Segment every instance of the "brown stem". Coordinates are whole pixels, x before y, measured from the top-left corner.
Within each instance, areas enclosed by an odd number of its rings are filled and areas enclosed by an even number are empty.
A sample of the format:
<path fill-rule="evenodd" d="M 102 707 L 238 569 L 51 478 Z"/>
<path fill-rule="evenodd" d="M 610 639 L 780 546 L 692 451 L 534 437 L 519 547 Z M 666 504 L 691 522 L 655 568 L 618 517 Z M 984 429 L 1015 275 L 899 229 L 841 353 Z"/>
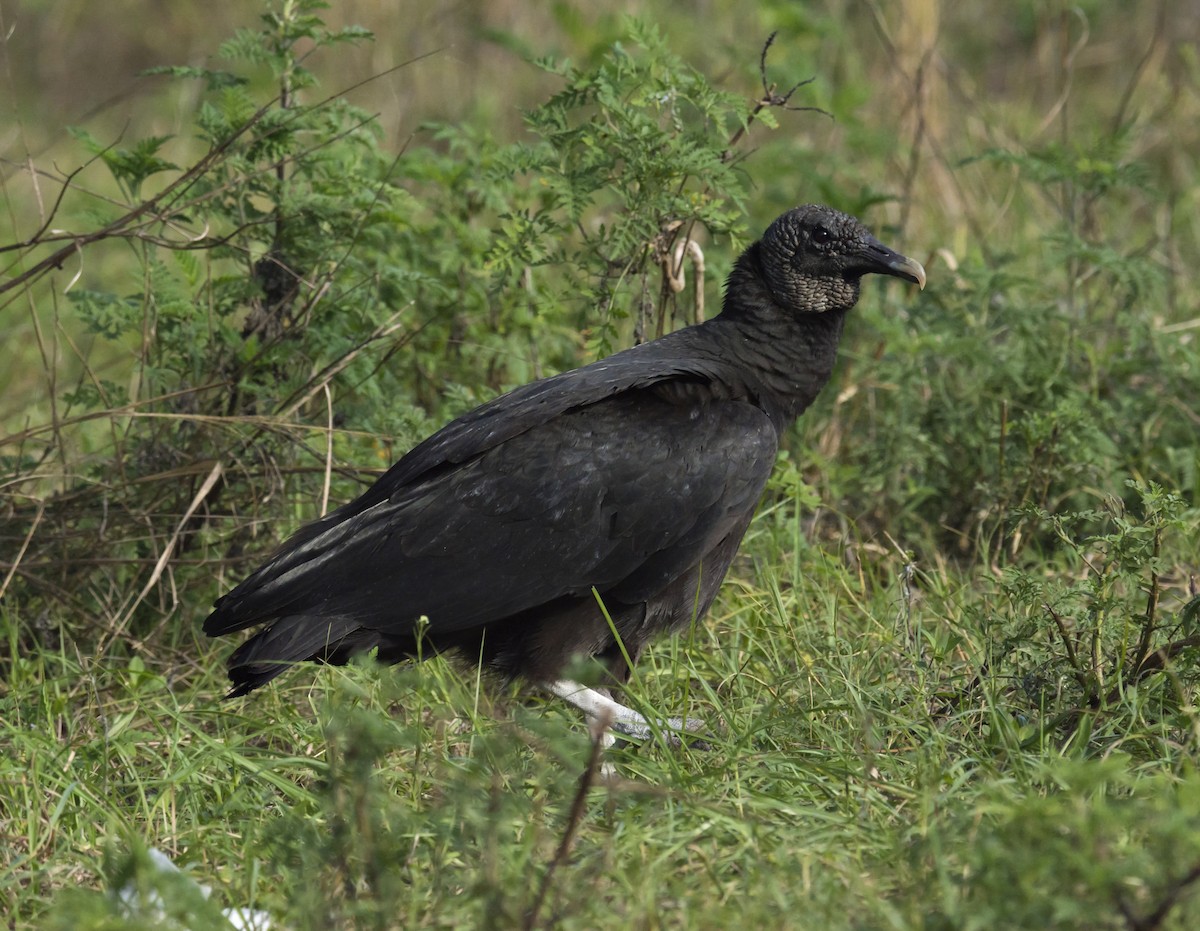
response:
<path fill-rule="evenodd" d="M 1072 640 L 1061 616 L 1048 603 L 1043 603 L 1043 607 L 1050 615 L 1056 626 L 1067 653 L 1068 659 L 1075 677 L 1084 690 L 1090 700 L 1094 691 L 1093 683 L 1080 664 L 1079 658 Z"/>
<path fill-rule="evenodd" d="M 534 902 L 526 914 L 523 927 L 527 931 L 536 927 L 540 911 L 548 894 L 555 871 L 567 859 L 575 836 L 583 818 L 587 795 L 600 768 L 600 762 L 604 747 L 604 738 L 608 731 L 609 721 L 601 720 L 594 729 L 591 752 L 586 766 L 580 778 L 568 817 L 567 825 L 557 848 L 541 880 Z"/>
<path fill-rule="evenodd" d="M 1150 653 L 1151 641 L 1155 627 L 1156 612 L 1160 594 L 1159 575 L 1152 570 L 1150 576 L 1150 587 L 1147 597 L 1147 606 L 1135 658 L 1135 668 L 1140 668 Z M 1156 528 L 1154 536 L 1151 565 L 1155 564 L 1160 554 L 1161 542 L 1161 528 Z"/>
<path fill-rule="evenodd" d="M 1188 887 L 1200 880 L 1200 863 L 1197 863 L 1186 873 L 1172 884 L 1153 911 L 1147 915 L 1140 918 L 1133 913 L 1131 908 L 1119 896 L 1117 904 L 1131 931 L 1154 931 L 1162 926 L 1168 914 Z"/>

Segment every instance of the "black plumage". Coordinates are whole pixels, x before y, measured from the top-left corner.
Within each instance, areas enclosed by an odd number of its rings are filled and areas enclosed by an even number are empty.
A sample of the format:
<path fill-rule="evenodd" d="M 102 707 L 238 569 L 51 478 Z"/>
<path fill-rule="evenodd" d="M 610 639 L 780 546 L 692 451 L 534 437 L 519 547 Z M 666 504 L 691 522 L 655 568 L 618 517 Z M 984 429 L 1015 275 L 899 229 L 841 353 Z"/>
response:
<path fill-rule="evenodd" d="M 459 418 L 411 450 L 362 496 L 298 531 L 264 565 L 217 602 L 203 629 L 212 636 L 268 624 L 238 648 L 230 659 L 231 696 L 251 691 L 299 660 L 343 661 L 373 647 L 384 662 L 453 649 L 507 673 L 550 685 L 576 656 L 597 657 L 619 683 L 629 674 L 622 655 L 635 659 L 650 639 L 706 613 L 746 530 L 771 470 L 781 433 L 808 407 L 830 376 L 846 314 L 858 300 L 860 279 L 867 272 L 893 275 L 924 285 L 922 266 L 884 247 L 855 219 L 821 205 L 786 212 L 738 260 L 727 282 L 723 312 L 715 318 L 581 368 L 523 386 Z M 623 644 L 618 644 L 592 590 L 598 593 Z"/>

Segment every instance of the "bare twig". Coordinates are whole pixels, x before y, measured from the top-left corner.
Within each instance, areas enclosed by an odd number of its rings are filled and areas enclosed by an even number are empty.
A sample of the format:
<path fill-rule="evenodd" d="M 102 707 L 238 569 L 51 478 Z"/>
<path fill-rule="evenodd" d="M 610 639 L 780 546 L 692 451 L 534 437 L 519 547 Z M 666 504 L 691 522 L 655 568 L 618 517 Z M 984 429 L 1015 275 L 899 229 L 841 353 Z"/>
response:
<path fill-rule="evenodd" d="M 1197 863 L 1186 873 L 1172 883 L 1154 910 L 1144 917 L 1137 917 L 1122 897 L 1118 897 L 1117 904 L 1131 931 L 1155 931 L 1162 926 L 1172 908 L 1174 907 L 1188 887 L 1200 881 L 1200 863 Z"/>
<path fill-rule="evenodd" d="M 136 609 L 159 581 L 179 541 L 183 531 L 194 513 L 223 475 L 223 469 L 219 461 L 213 466 L 205 480 L 193 498 L 186 511 L 163 550 L 149 578 L 139 593 L 97 648 L 97 655 L 103 655 L 109 644 L 124 630 Z"/>
<path fill-rule="evenodd" d="M 260 108 L 236 130 L 220 143 L 209 150 L 204 156 L 161 192 L 100 229 L 71 237 L 71 241 L 22 273 L 0 284 L 0 294 L 19 287 L 62 265 L 72 254 L 86 245 L 120 234 L 144 216 L 153 215 L 163 203 L 189 189 L 224 155 L 233 144 L 261 120 L 278 101 L 273 99 Z"/>
<path fill-rule="evenodd" d="M 760 77 L 763 93 L 748 116 L 744 126 L 740 127 L 730 139 L 721 160 L 728 162 L 733 158 L 733 149 L 746 133 L 749 127 L 763 110 L 770 108 L 779 108 L 795 111 L 810 111 L 820 113 L 833 119 L 832 114 L 819 107 L 799 107 L 789 105 L 789 101 L 797 90 L 813 82 L 814 76 L 796 83 L 784 94 L 777 93 L 777 85 L 768 81 L 766 70 L 766 60 L 768 52 L 778 34 L 776 30 L 769 35 L 760 53 Z"/>
<path fill-rule="evenodd" d="M 327 416 L 326 439 L 326 456 L 322 492 L 320 514 L 323 518 L 327 513 L 331 481 L 333 455 L 334 421 L 332 397 L 328 381 L 321 383 L 326 402 Z"/>
<path fill-rule="evenodd" d="M 223 417 L 167 412 L 138 411 L 142 407 L 151 406 L 194 393 L 229 387 L 226 380 L 169 392 L 139 401 L 132 401 L 118 407 L 86 413 L 64 418 L 58 421 L 52 420 L 0 438 L 0 448 L 11 445 L 18 445 L 45 433 L 58 429 L 108 417 L 133 416 L 190 419 L 200 421 L 221 422 L 230 419 Z"/>
<path fill-rule="evenodd" d="M 75 177 L 101 157 L 103 153 L 97 154 L 69 173 L 62 179 L 60 189 L 55 201 L 42 225 L 32 235 L 22 242 L 11 243 L 0 246 L 0 254 L 10 251 L 19 250 L 43 243 L 43 237 L 52 224 L 66 194 L 70 188 Z"/>
<path fill-rule="evenodd" d="M 1106 697 L 1106 702 L 1112 704 L 1118 700 L 1122 691 L 1139 682 L 1153 673 L 1162 671 L 1177 656 L 1187 650 L 1200 647 L 1200 635 L 1192 635 L 1171 642 L 1151 651 L 1134 669 L 1133 674 L 1125 681 L 1110 691 Z"/>
<path fill-rule="evenodd" d="M 1150 586 L 1147 595 L 1147 608 L 1143 619 L 1141 632 L 1135 658 L 1135 668 L 1140 668 L 1150 654 L 1151 643 L 1156 624 L 1156 617 L 1160 591 L 1159 575 L 1153 569 L 1160 555 L 1162 534 L 1161 528 L 1156 527 L 1154 534 L 1151 561 Z"/>
<path fill-rule="evenodd" d="M 1168 5 L 1167 0 L 1161 0 L 1155 18 L 1154 32 L 1144 53 L 1133 70 L 1111 122 L 1111 131 L 1114 135 L 1119 131 L 1124 123 L 1130 102 L 1143 76 L 1147 73 L 1149 64 L 1163 44 L 1166 31 Z"/>
<path fill-rule="evenodd" d="M 598 720 L 592 731 L 592 747 L 586 767 L 581 775 L 568 817 L 567 824 L 556 850 L 542 877 L 534 902 L 526 914 L 523 928 L 529 931 L 537 926 L 538 917 L 549 891 L 555 871 L 564 863 L 569 855 L 574 838 L 583 819 L 587 796 L 600 770 L 601 760 L 611 719 L 610 713 L 606 713 L 604 717 Z"/>
<path fill-rule="evenodd" d="M 120 237 L 141 240 L 176 251 L 207 251 L 226 244 L 254 226 L 270 223 L 272 219 L 249 220 L 225 235 L 213 237 L 206 235 L 193 236 L 185 234 L 182 242 L 149 233 L 146 228 L 153 224 L 171 225 L 171 214 L 180 211 L 179 203 L 195 181 L 216 162 L 234 140 L 257 122 L 270 104 L 251 118 L 228 139 L 212 150 L 154 198 L 145 202 L 103 228 L 86 234 L 60 233 L 26 241 L 19 247 L 30 248 L 61 242 L 65 244 L 51 255 L 15 278 L 0 283 L 0 294 L 62 265 L 75 252 L 81 253 L 84 246 L 107 239 Z M 371 122 L 374 117 L 367 117 L 344 130 L 257 172 L 248 174 L 211 189 L 187 203 L 186 209 L 193 210 L 207 201 L 221 197 L 237 185 L 261 173 L 275 172 L 280 165 L 286 165 L 334 143 Z M 78 277 L 77 273 L 70 282 L 72 286 Z"/>
<path fill-rule="evenodd" d="M 1077 680 L 1090 699 L 1093 694 L 1092 681 L 1081 665 L 1074 643 L 1060 614 L 1054 610 L 1048 602 L 1044 602 L 1043 606 L 1054 622 L 1067 653 L 1068 661 Z"/>
<path fill-rule="evenodd" d="M 46 503 L 43 499 L 39 504 L 38 510 L 23 541 L 21 546 L 13 561 L 9 567 L 2 584 L 0 584 L 0 599 L 1 601 L 28 548 L 44 515 Z"/>
<path fill-rule="evenodd" d="M 1069 13 L 1063 12 L 1061 20 L 1063 46 L 1060 64 L 1063 74 L 1063 85 L 1059 95 L 1036 130 L 1036 136 L 1044 133 L 1067 108 L 1073 85 L 1076 58 L 1087 45 L 1090 39 L 1090 25 L 1084 12 L 1077 7 L 1072 7 Z M 1068 15 L 1075 15 L 1082 27 L 1081 34 L 1074 44 L 1068 47 L 1066 43 L 1069 41 Z"/>

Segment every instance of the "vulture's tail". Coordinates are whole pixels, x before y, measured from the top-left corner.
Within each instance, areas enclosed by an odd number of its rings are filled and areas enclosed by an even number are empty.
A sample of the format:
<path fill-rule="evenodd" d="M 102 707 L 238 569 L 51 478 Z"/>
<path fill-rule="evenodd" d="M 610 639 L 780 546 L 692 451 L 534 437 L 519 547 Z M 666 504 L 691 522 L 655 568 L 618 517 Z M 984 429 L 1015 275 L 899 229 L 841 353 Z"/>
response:
<path fill-rule="evenodd" d="M 294 615 L 281 618 L 239 646 L 229 659 L 229 677 L 233 685 L 226 698 L 245 695 L 279 675 L 294 663 L 310 660 L 342 665 L 354 654 L 367 650 L 376 645 L 376 637 L 372 632 L 364 630 L 356 620 L 343 617 Z"/>

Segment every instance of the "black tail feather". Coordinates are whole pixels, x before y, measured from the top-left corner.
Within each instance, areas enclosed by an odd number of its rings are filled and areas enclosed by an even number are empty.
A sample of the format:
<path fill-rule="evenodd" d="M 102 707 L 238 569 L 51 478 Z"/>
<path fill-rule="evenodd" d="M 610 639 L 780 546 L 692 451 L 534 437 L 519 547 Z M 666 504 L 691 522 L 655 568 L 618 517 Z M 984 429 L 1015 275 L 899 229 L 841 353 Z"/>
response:
<path fill-rule="evenodd" d="M 280 619 L 245 642 L 231 655 L 229 662 L 229 677 L 233 685 L 226 698 L 242 696 L 270 681 L 295 663 L 309 660 L 343 663 L 354 653 L 370 649 L 374 644 L 374 635 L 362 629 L 356 621 L 350 618 L 295 615 Z"/>

